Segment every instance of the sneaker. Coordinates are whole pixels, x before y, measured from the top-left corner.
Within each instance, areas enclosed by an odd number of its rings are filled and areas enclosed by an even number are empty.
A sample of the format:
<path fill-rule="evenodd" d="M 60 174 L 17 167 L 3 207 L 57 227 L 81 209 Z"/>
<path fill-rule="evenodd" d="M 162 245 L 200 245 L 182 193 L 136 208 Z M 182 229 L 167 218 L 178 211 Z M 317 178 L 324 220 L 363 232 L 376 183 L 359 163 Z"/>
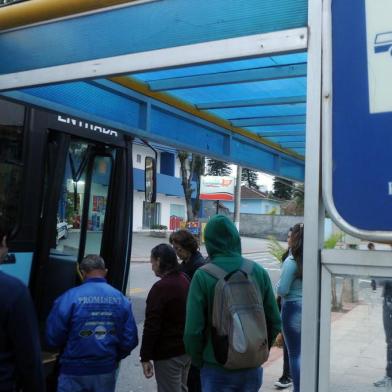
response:
<path fill-rule="evenodd" d="M 291 386 L 292 384 L 292 379 L 288 377 L 284 376 L 283 376 L 279 378 L 279 380 L 274 383 L 274 386 L 278 388 L 287 388 Z"/>
<path fill-rule="evenodd" d="M 380 380 L 373 383 L 374 386 L 377 387 L 383 387 L 392 386 L 392 378 L 388 376 L 385 376 L 384 378 Z"/>

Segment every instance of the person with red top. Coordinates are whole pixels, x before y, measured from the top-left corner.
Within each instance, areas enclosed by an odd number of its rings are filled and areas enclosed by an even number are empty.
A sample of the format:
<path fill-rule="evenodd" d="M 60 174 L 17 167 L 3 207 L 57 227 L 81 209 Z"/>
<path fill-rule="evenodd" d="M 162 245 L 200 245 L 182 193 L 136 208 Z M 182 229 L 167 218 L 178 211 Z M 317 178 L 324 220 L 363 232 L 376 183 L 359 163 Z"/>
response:
<path fill-rule="evenodd" d="M 160 244 L 152 249 L 150 258 L 153 272 L 161 279 L 153 285 L 148 295 L 140 356 L 144 374 L 146 378 L 151 378 L 155 371 L 155 376 L 159 392 L 176 392 L 187 391 L 187 377 L 190 365 L 190 357 L 186 355 L 183 340 L 183 336 L 185 324 L 186 303 L 189 285 L 189 280 L 180 270 L 176 254 L 173 248 L 166 244 Z"/>

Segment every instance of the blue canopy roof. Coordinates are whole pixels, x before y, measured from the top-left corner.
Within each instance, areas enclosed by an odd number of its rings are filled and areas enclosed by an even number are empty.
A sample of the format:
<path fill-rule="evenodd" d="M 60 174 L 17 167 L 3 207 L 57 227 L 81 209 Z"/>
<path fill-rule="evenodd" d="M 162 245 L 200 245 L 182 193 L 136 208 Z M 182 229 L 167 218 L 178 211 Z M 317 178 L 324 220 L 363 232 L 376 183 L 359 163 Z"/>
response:
<path fill-rule="evenodd" d="M 304 178 L 307 60 L 306 43 L 297 45 L 297 41 L 306 40 L 306 27 L 307 5 L 305 0 L 266 0 L 262 2 L 254 0 L 161 0 L 106 9 L 100 11 L 17 28 L 0 32 L 0 51 L 4 60 L 0 64 L 0 90 L 5 97 L 106 124 L 144 138 L 181 149 L 198 152 L 213 157 L 300 181 Z M 260 39 L 263 45 L 255 49 L 246 43 Z M 286 30 L 287 38 L 268 34 Z M 0 12 L 0 28 L 3 14 L 5 7 Z M 20 6 L 29 2 L 7 8 Z"/>

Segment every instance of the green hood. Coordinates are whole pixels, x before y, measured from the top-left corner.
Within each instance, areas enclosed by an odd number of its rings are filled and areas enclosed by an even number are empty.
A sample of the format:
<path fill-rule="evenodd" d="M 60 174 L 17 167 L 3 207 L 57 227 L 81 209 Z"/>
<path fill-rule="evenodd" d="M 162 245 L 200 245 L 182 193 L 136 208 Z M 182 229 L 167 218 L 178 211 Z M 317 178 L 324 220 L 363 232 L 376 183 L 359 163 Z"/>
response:
<path fill-rule="evenodd" d="M 210 220 L 206 226 L 204 235 L 206 248 L 209 256 L 212 259 L 219 256 L 241 256 L 241 240 L 237 229 L 230 219 L 223 215 L 217 215 L 210 219 Z"/>

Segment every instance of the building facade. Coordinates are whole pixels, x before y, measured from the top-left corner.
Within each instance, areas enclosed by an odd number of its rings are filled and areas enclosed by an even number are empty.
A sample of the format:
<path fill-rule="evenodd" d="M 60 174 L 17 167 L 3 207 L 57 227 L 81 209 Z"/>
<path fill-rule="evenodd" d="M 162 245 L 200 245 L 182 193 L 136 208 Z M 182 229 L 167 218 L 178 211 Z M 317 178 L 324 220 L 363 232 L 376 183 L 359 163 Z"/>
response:
<path fill-rule="evenodd" d="M 145 158 L 149 156 L 154 158 L 155 154 L 152 149 L 142 144 L 136 142 L 133 147 L 134 202 L 133 219 L 133 231 L 147 230 L 161 226 L 165 226 L 169 229 L 173 230 L 179 228 L 181 221 L 186 220 L 186 207 L 183 189 L 181 184 L 180 171 L 180 164 L 175 151 L 168 148 L 161 148 L 154 146 L 157 151 L 157 199 L 155 204 L 145 203 L 144 184 L 144 166 Z"/>

